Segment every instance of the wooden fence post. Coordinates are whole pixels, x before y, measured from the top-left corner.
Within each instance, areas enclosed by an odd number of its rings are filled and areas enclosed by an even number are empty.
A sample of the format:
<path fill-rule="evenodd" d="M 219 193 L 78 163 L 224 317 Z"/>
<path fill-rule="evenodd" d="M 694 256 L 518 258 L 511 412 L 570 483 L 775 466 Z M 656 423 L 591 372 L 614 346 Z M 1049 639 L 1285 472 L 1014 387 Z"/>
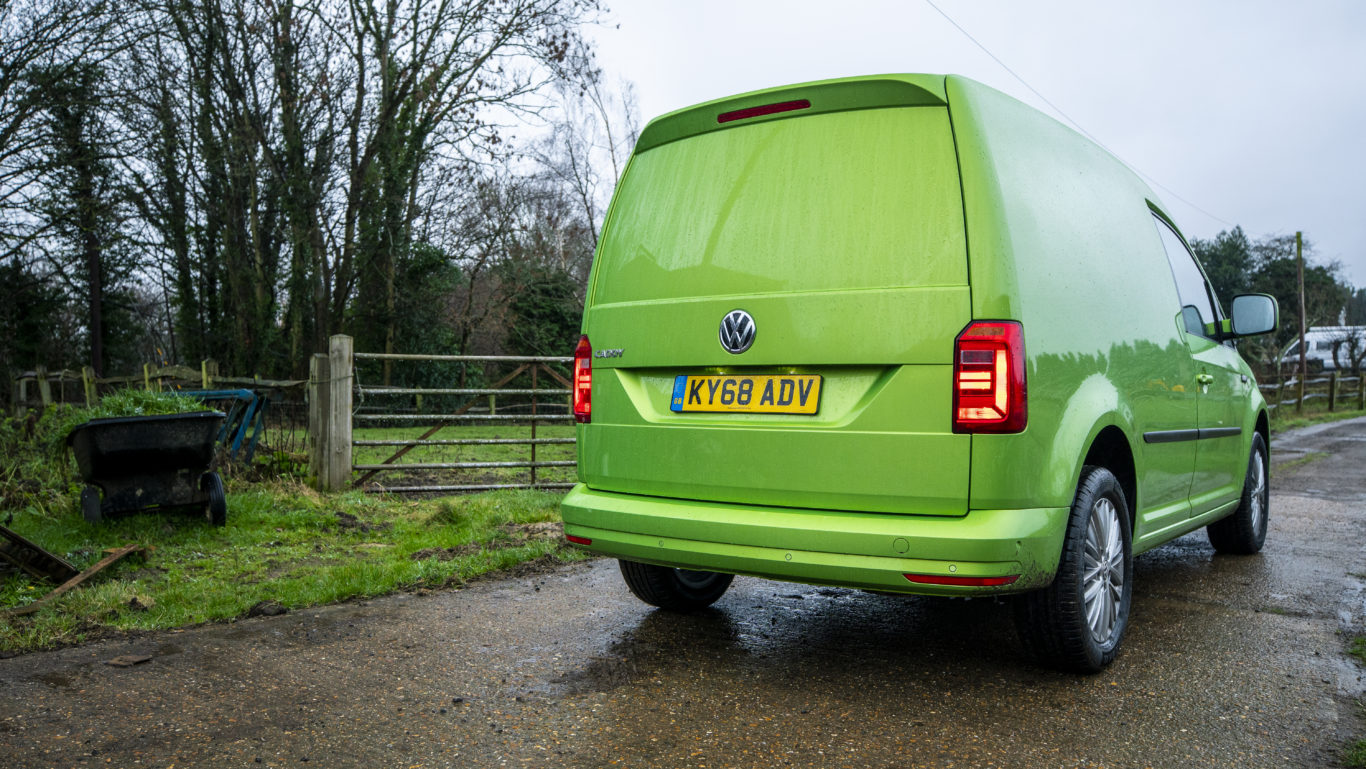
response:
<path fill-rule="evenodd" d="M 1331 413 L 1335 408 L 1337 393 L 1338 379 L 1338 375 L 1337 371 L 1332 371 L 1329 376 L 1328 397 L 1328 411 Z"/>
<path fill-rule="evenodd" d="M 82 367 L 82 381 L 87 408 L 92 408 L 97 400 L 98 396 L 96 385 L 96 377 L 93 368 L 89 366 Z"/>
<path fill-rule="evenodd" d="M 218 374 L 218 366 L 216 361 L 212 359 L 205 359 L 201 361 L 201 389 L 208 390 L 212 389 L 213 380 Z"/>
<path fill-rule="evenodd" d="M 310 439 L 309 467 L 317 489 L 326 491 L 327 475 L 327 459 L 329 452 L 326 424 L 327 417 L 330 412 L 330 388 L 328 372 L 329 356 L 321 353 L 312 355 L 310 362 L 310 372 L 307 392 L 308 406 L 308 431 Z"/>
<path fill-rule="evenodd" d="M 351 336 L 335 335 L 330 338 L 329 349 L 328 378 L 330 395 L 326 420 L 327 472 L 326 489 L 336 491 L 343 490 L 349 483 L 352 471 L 352 417 L 354 369 L 354 342 Z"/>
<path fill-rule="evenodd" d="M 44 409 L 52 404 L 51 389 L 48 379 L 48 373 L 45 366 L 40 365 L 35 367 L 35 375 L 37 382 L 41 404 Z"/>
<path fill-rule="evenodd" d="M 1301 370 L 1298 376 L 1298 394 L 1296 402 L 1296 413 L 1302 413 L 1305 396 L 1305 381 L 1307 378 L 1307 370 Z"/>

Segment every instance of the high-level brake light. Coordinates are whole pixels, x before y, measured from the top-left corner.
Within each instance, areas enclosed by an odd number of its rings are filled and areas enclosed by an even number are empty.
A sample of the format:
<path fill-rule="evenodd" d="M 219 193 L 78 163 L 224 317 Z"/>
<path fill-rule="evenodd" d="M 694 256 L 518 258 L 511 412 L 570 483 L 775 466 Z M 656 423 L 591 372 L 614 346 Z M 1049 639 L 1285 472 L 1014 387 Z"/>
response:
<path fill-rule="evenodd" d="M 1024 359 L 1023 329 L 1020 323 L 1013 321 L 978 321 L 972 323 L 959 334 L 955 341 L 953 384 L 953 429 L 955 433 L 1012 433 L 1024 431 L 1027 422 L 1027 398 Z"/>
<path fill-rule="evenodd" d="M 723 123 L 786 112 L 811 108 L 810 100 L 801 99 L 753 107 L 722 113 L 717 117 L 717 123 Z"/>
<path fill-rule="evenodd" d="M 573 380 L 573 411 L 576 422 L 581 423 L 589 423 L 591 419 L 591 393 L 592 375 L 591 364 L 592 348 L 588 337 L 584 335 L 580 339 L 574 351 Z"/>

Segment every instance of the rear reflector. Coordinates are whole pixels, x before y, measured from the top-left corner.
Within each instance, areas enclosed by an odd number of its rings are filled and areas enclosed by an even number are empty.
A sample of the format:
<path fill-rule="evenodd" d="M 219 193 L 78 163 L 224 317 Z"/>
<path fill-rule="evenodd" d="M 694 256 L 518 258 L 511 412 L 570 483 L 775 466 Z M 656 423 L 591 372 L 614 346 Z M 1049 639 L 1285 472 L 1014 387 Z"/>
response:
<path fill-rule="evenodd" d="M 802 99 L 742 109 L 720 114 L 717 118 L 717 123 L 724 123 L 785 112 L 811 108 L 810 100 Z"/>
<path fill-rule="evenodd" d="M 955 340 L 953 384 L 953 429 L 955 433 L 1013 433 L 1023 431 L 1027 423 L 1027 404 L 1022 325 L 1014 321 L 976 321 L 965 328 Z"/>
<path fill-rule="evenodd" d="M 936 585 L 975 587 L 989 587 L 1009 585 L 1016 581 L 1019 575 L 1012 575 L 996 577 L 966 577 L 922 574 L 903 574 L 912 583 Z"/>
<path fill-rule="evenodd" d="M 566 535 L 567 541 L 573 544 L 588 546 L 592 544 L 592 539 L 572 535 Z"/>
<path fill-rule="evenodd" d="M 591 423 L 591 390 L 592 376 L 591 363 L 592 349 L 588 338 L 585 334 L 580 339 L 574 352 L 573 377 L 573 411 L 576 422 L 581 423 Z"/>

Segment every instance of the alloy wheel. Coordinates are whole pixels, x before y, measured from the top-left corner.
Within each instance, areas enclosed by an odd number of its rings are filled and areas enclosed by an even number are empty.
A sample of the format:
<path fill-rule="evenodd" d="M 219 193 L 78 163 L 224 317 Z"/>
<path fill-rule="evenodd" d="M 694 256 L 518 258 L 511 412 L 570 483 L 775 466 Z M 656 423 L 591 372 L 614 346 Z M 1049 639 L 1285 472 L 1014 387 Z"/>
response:
<path fill-rule="evenodd" d="M 1120 620 L 1119 614 L 1124 590 L 1124 552 L 1120 523 L 1116 506 L 1108 497 L 1099 497 L 1093 505 L 1088 519 L 1086 540 L 1083 552 L 1083 601 L 1086 618 L 1092 638 L 1098 645 L 1107 643 L 1116 630 Z"/>

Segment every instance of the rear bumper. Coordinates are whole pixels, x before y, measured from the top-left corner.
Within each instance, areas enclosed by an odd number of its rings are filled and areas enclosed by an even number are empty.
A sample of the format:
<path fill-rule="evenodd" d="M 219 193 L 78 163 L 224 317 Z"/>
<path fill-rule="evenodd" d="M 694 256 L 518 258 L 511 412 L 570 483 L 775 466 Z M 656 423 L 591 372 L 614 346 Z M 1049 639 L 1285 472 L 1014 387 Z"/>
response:
<path fill-rule="evenodd" d="M 1069 509 L 974 510 L 960 517 L 862 513 L 712 503 L 597 491 L 578 483 L 560 505 L 566 534 L 593 541 L 583 549 L 617 558 L 674 567 L 752 575 L 781 580 L 895 592 L 963 596 L 1020 592 L 1047 586 L 1056 571 Z M 913 584 L 904 575 L 909 573 L 950 577 L 1019 577 L 1012 584 L 998 587 Z"/>

